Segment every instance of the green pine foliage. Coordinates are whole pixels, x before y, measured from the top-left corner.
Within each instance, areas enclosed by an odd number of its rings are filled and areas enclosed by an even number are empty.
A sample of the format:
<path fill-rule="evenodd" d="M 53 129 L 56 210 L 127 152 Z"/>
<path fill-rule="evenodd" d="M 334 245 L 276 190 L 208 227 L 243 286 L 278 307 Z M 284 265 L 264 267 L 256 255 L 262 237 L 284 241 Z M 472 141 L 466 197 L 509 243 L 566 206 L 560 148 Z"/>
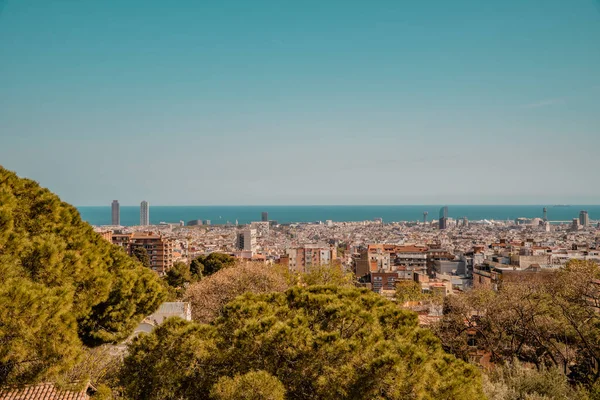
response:
<path fill-rule="evenodd" d="M 158 307 L 162 301 L 164 292 L 156 275 L 130 258 L 124 251 L 106 241 L 92 230 L 91 226 L 82 221 L 77 210 L 31 180 L 19 178 L 13 173 L 0 166 L 0 311 L 0 385 L 32 382 L 66 370 L 76 362 L 81 352 L 82 344 L 91 345 L 118 341 L 127 337 L 139 321 Z"/>
<path fill-rule="evenodd" d="M 225 306 L 220 316 L 211 325 L 186 322 L 176 318 L 168 320 L 151 334 L 138 337 L 130 347 L 121 376 L 121 382 L 127 395 L 132 398 L 157 399 L 210 399 L 210 392 L 217 398 L 226 398 L 232 387 L 246 384 L 252 371 L 261 371 L 283 383 L 286 399 L 464 399 L 483 398 L 480 374 L 476 368 L 444 352 L 438 339 L 428 330 L 419 328 L 416 314 L 403 309 L 369 290 L 335 286 L 290 287 L 285 293 L 256 294 L 248 293 L 237 298 Z M 271 388 L 278 381 L 264 378 Z"/>
<path fill-rule="evenodd" d="M 215 400 L 285 400 L 285 389 L 282 383 L 275 377 L 264 371 L 252 371 L 242 375 L 237 375 L 232 378 L 225 376 L 221 378 L 213 387 L 211 391 L 211 397 Z"/>
<path fill-rule="evenodd" d="M 236 260 L 234 257 L 227 254 L 214 252 L 207 255 L 202 255 L 191 261 L 190 269 L 193 280 L 198 280 L 211 275 L 225 268 L 231 267 L 236 264 Z"/>
<path fill-rule="evenodd" d="M 147 251 L 144 247 L 140 246 L 135 246 L 132 251 L 132 257 L 133 257 L 137 260 L 143 265 L 148 268 L 151 268 L 150 258 Z"/>

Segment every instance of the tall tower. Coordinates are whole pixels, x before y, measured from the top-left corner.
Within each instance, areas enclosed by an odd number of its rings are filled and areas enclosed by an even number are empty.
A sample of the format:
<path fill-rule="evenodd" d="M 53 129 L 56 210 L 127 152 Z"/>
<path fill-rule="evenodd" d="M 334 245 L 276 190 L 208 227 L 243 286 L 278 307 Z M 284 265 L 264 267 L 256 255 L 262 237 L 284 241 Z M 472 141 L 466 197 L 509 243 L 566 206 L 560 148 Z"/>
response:
<path fill-rule="evenodd" d="M 426 210 L 424 213 L 423 211 L 423 223 L 425 224 L 427 223 L 427 219 L 428 213 Z"/>
<path fill-rule="evenodd" d="M 268 222 L 268 212 L 262 212 L 261 215 L 261 220 L 264 222 Z"/>
<path fill-rule="evenodd" d="M 449 207 L 445 206 L 440 209 L 439 216 L 439 230 L 443 230 L 447 228 L 448 216 L 448 208 Z"/>
<path fill-rule="evenodd" d="M 120 224 L 120 206 L 118 200 L 113 200 L 112 205 L 112 217 L 111 224 L 114 226 L 119 226 Z"/>
<path fill-rule="evenodd" d="M 545 206 L 543 209 L 543 220 L 545 223 L 548 219 L 547 218 L 547 209 Z"/>
<path fill-rule="evenodd" d="M 149 225 L 149 203 L 145 200 L 141 202 L 140 207 L 140 224 L 141 226 L 145 226 Z"/>
<path fill-rule="evenodd" d="M 585 226 L 584 227 L 589 225 L 589 219 L 588 212 L 583 210 L 582 210 L 579 215 L 579 222 L 581 226 Z"/>

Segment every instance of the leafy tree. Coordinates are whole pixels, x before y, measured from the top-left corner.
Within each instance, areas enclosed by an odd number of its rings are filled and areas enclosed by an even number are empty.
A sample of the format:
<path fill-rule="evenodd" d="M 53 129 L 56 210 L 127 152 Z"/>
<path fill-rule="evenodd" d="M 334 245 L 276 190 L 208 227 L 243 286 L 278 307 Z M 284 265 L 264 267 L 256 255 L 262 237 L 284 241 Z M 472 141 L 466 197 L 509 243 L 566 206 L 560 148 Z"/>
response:
<path fill-rule="evenodd" d="M 484 392 L 489 400 L 574 400 L 578 399 L 583 400 L 588 398 L 585 392 L 580 389 L 574 388 L 570 385 L 567 378 L 560 369 L 553 367 L 549 368 L 541 367 L 540 369 L 532 368 L 527 368 L 517 361 L 497 367 L 484 375 L 483 384 Z"/>
<path fill-rule="evenodd" d="M 215 400 L 284 400 L 285 396 L 285 389 L 281 381 L 267 372 L 263 371 L 252 371 L 242 375 L 236 375 L 232 378 L 225 376 L 220 378 L 211 391 L 211 397 Z"/>
<path fill-rule="evenodd" d="M 396 290 L 395 297 L 399 304 L 403 304 L 407 302 L 414 301 L 421 301 L 427 299 L 431 296 L 422 292 L 421 286 L 418 282 L 412 281 L 400 281 L 396 283 Z"/>
<path fill-rule="evenodd" d="M 208 399 L 208 394 L 223 377 L 243 376 L 254 371 L 264 371 L 277 378 L 285 387 L 287 399 L 431 399 L 438 398 L 467 399 L 483 397 L 478 370 L 444 352 L 439 341 L 430 331 L 419 328 L 416 314 L 402 309 L 368 290 L 330 286 L 292 287 L 284 293 L 258 294 L 247 293 L 226 305 L 221 314 L 210 326 L 170 318 L 151 334 L 138 337 L 130 347 L 122 375 L 122 381 L 127 395 L 134 398 L 159 399 Z M 229 387 L 235 383 L 225 378 L 220 383 Z"/>
<path fill-rule="evenodd" d="M 317 285 L 331 285 L 351 287 L 354 287 L 355 278 L 353 273 L 346 271 L 342 265 L 337 263 L 333 263 L 329 264 L 326 264 L 310 266 L 307 271 L 307 272 L 293 276 L 292 281 L 295 284 L 312 286 Z"/>
<path fill-rule="evenodd" d="M 279 268 L 258 263 L 239 263 L 233 267 L 223 269 L 208 277 L 190 285 L 185 293 L 184 300 L 190 302 L 192 306 L 192 316 L 195 321 L 206 323 L 211 322 L 220 315 L 225 305 L 237 297 L 247 292 L 258 293 L 283 292 L 289 287 L 284 273 Z"/>
<path fill-rule="evenodd" d="M 211 275 L 224 268 L 233 266 L 236 262 L 235 258 L 227 254 L 214 252 L 207 255 L 202 255 L 193 260 L 190 266 L 190 269 L 193 279 L 198 280 Z"/>
<path fill-rule="evenodd" d="M 156 274 L 134 261 L 122 250 L 106 241 L 81 219 L 76 209 L 33 181 L 19 178 L 13 173 L 0 166 L 0 277 L 0 381 L 0 385 L 26 383 L 53 376 L 67 370 L 78 361 L 82 353 L 82 343 L 92 345 L 120 340 L 127 337 L 141 319 L 155 310 L 162 301 L 164 294 Z"/>
<path fill-rule="evenodd" d="M 142 246 L 135 246 L 132 250 L 132 257 L 133 257 L 137 260 L 144 266 L 151 269 L 151 265 L 150 258 L 146 249 Z"/>
<path fill-rule="evenodd" d="M 597 311 L 600 306 L 600 269 L 597 264 L 587 261 L 572 261 L 554 274 L 551 279 L 504 284 L 498 292 L 487 289 L 475 290 L 460 296 L 448 296 L 444 305 L 444 316 L 435 329 L 446 350 L 466 360 L 472 351 L 471 344 L 490 354 L 494 362 L 507 363 L 515 359 L 535 365 L 539 368 L 546 367 L 557 368 L 574 381 L 589 387 L 599 380 L 600 372 L 596 366 L 600 364 L 600 316 Z"/>

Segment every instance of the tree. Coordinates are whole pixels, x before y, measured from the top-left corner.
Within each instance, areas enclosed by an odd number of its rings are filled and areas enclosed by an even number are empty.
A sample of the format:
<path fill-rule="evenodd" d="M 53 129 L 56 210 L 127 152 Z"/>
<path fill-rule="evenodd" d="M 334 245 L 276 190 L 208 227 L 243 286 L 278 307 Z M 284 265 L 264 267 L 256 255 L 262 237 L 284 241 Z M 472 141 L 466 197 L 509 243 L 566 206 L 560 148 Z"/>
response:
<path fill-rule="evenodd" d="M 207 255 L 202 255 L 193 260 L 190 266 L 190 269 L 192 276 L 195 280 L 199 280 L 203 278 L 211 275 L 224 268 L 233 266 L 236 262 L 235 258 L 227 254 L 214 252 Z"/>
<path fill-rule="evenodd" d="M 140 246 L 135 246 L 132 250 L 132 256 L 144 266 L 151 269 L 151 265 L 149 256 L 147 251 L 144 247 Z"/>
<path fill-rule="evenodd" d="M 50 378 L 67 370 L 77 362 L 82 353 L 82 344 L 91 345 L 117 341 L 127 337 L 142 318 L 155 310 L 165 297 L 155 273 L 142 267 L 121 249 L 106 241 L 81 219 L 76 209 L 33 181 L 19 178 L 13 173 L 0 166 L 0 278 L 0 375 L 0 385 L 30 383 L 43 378 Z"/>
<path fill-rule="evenodd" d="M 419 328 L 417 315 L 365 289 L 345 288 L 330 286 L 292 287 L 284 293 L 256 294 L 247 293 L 226 305 L 221 314 L 210 326 L 170 318 L 151 334 L 138 337 L 130 347 L 121 378 L 127 395 L 134 398 L 159 399 L 205 399 L 220 379 L 230 385 L 232 381 L 222 377 L 243 376 L 254 371 L 264 371 L 278 379 L 285 387 L 287 399 L 429 399 L 438 398 L 467 399 L 483 397 L 478 369 L 443 352 L 439 341 L 430 331 Z"/>
<path fill-rule="evenodd" d="M 403 304 L 411 301 L 415 302 L 424 300 L 432 296 L 422 292 L 421 286 L 418 282 L 412 281 L 397 281 L 396 284 L 396 290 L 395 297 L 399 304 Z"/>
<path fill-rule="evenodd" d="M 307 272 L 292 276 L 292 283 L 296 284 L 312 286 L 315 285 L 330 285 L 352 287 L 354 286 L 355 278 L 353 273 L 346 271 L 341 264 L 331 263 L 332 264 L 313 265 L 308 268 Z"/>
<path fill-rule="evenodd" d="M 527 368 L 517 361 L 498 366 L 484 375 L 483 383 L 484 392 L 489 400 L 519 400 L 523 399 L 530 400 L 563 400 L 588 399 L 584 391 L 580 389 L 574 388 L 570 385 L 567 378 L 560 369 L 553 367 L 549 368 L 543 367 L 539 369 L 531 368 Z"/>
<path fill-rule="evenodd" d="M 267 372 L 263 371 L 252 371 L 242 375 L 236 375 L 232 378 L 225 376 L 220 378 L 211 390 L 211 397 L 215 400 L 284 400 L 285 396 L 285 389 L 281 381 Z"/>
<path fill-rule="evenodd" d="M 184 301 L 189 301 L 192 306 L 192 316 L 195 321 L 209 323 L 220 315 L 225 305 L 237 297 L 247 292 L 258 293 L 283 292 L 289 287 L 284 273 L 279 268 L 258 263 L 239 263 L 233 267 L 223 269 L 208 277 L 190 285 L 184 296 Z"/>
<path fill-rule="evenodd" d="M 503 285 L 498 292 L 487 289 L 478 289 L 462 295 L 447 297 L 444 306 L 444 316 L 435 329 L 446 350 L 463 359 L 467 360 L 474 346 L 492 355 L 492 361 L 503 364 L 515 359 L 532 364 L 538 368 L 547 367 L 556 368 L 575 382 L 590 387 L 599 381 L 600 345 L 600 269 L 597 264 L 587 261 L 571 261 L 563 268 L 553 274 L 552 279 L 528 280 Z"/>

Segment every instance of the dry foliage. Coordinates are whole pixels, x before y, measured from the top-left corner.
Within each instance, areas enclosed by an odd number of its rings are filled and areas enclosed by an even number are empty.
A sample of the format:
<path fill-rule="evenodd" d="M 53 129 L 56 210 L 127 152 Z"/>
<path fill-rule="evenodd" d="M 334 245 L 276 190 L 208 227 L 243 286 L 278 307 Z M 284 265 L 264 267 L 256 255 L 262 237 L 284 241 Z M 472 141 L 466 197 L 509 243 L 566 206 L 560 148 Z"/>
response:
<path fill-rule="evenodd" d="M 223 307 L 234 298 L 247 292 L 258 293 L 280 292 L 285 291 L 288 287 L 286 276 L 280 267 L 248 262 L 239 264 L 219 271 L 214 274 L 191 285 L 185 293 L 184 300 L 190 302 L 192 306 L 192 316 L 194 320 L 203 323 L 209 323 L 219 316 Z"/>

